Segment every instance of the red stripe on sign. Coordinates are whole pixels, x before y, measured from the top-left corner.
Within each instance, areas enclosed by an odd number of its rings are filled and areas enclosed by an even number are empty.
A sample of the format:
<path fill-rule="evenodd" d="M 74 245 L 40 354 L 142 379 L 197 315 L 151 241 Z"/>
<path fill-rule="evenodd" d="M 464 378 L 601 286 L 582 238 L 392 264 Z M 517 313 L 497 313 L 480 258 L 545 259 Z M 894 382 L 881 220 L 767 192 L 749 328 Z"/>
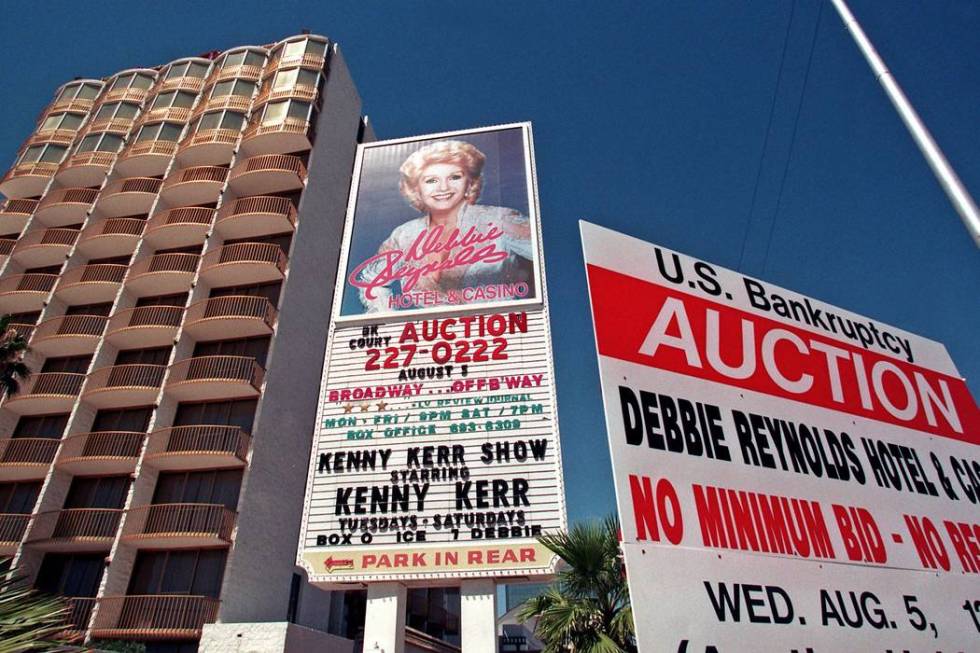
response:
<path fill-rule="evenodd" d="M 980 412 L 963 380 L 761 316 L 589 264 L 589 283 L 599 354 L 606 356 L 881 421 L 980 445 Z"/>

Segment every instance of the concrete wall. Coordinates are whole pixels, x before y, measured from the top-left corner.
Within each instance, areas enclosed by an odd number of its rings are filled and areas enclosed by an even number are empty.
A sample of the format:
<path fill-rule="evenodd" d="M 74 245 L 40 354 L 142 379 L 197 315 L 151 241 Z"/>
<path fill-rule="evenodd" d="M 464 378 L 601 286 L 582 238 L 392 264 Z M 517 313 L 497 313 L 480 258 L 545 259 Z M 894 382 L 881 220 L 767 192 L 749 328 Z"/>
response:
<path fill-rule="evenodd" d="M 302 196 L 287 276 L 282 293 L 277 331 L 269 353 L 265 391 L 256 416 L 251 462 L 240 495 L 237 535 L 229 555 L 221 596 L 220 623 L 286 622 L 304 496 L 335 277 L 361 116 L 361 103 L 341 54 L 336 47 L 332 50 L 314 147 L 311 154 L 307 187 Z M 304 583 L 301 593 L 300 621 L 313 627 L 326 628 L 330 595 Z"/>
<path fill-rule="evenodd" d="M 198 651 L 202 653 L 306 653 L 314 651 L 321 653 L 352 653 L 354 645 L 353 641 L 283 622 L 270 622 L 268 623 L 243 623 L 209 624 L 204 627 Z"/>

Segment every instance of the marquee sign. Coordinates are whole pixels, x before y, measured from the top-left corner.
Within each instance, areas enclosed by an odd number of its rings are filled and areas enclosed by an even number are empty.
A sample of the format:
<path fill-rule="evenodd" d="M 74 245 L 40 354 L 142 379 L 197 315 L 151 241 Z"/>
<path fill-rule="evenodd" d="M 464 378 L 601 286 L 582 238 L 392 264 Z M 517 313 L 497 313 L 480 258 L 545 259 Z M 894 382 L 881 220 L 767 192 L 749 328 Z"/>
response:
<path fill-rule="evenodd" d="M 298 558 L 315 584 L 328 587 L 357 582 L 515 576 L 545 577 L 553 572 L 554 556 L 535 539 L 543 533 L 566 528 L 546 293 L 538 271 L 542 268 L 530 149 L 530 125 L 514 126 L 360 145 L 341 267 L 349 272 L 338 281 L 322 385 Z M 391 233 L 368 248 L 353 246 L 383 214 L 390 198 L 382 195 L 382 180 L 401 194 L 402 214 L 410 203 L 422 214 L 403 224 L 374 231 Z M 508 208 L 479 203 L 491 197 Z"/>
<path fill-rule="evenodd" d="M 939 343 L 723 268 L 584 222 L 581 226 L 628 577 L 641 650 L 698 651 L 884 650 L 975 651 L 980 641 L 980 413 L 944 347 Z"/>

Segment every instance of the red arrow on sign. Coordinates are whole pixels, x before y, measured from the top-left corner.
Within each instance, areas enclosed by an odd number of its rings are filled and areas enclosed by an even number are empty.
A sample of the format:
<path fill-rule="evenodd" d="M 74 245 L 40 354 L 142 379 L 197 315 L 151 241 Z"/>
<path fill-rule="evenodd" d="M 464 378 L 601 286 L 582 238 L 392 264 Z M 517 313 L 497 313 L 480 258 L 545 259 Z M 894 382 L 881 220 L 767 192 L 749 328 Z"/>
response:
<path fill-rule="evenodd" d="M 344 569 L 352 569 L 354 566 L 354 559 L 335 559 L 331 556 L 324 561 L 324 565 L 327 569 L 328 573 L 332 573 L 335 568 Z"/>

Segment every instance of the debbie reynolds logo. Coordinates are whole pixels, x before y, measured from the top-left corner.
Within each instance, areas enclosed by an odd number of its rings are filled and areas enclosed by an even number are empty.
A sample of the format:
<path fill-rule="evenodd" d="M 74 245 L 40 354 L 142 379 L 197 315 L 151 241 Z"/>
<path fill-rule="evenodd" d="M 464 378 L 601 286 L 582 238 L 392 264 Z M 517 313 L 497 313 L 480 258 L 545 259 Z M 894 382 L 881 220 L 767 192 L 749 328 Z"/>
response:
<path fill-rule="evenodd" d="M 344 314 L 380 313 L 445 305 L 461 305 L 524 299 L 536 297 L 532 225 L 527 215 L 529 205 L 523 127 L 468 133 L 465 140 L 443 139 L 366 147 L 360 179 L 347 282 L 357 295 L 344 298 Z M 406 201 L 418 213 L 406 221 L 397 217 Z M 521 209 L 481 203 L 482 196 Z M 480 146 L 491 153 L 491 166 Z"/>

